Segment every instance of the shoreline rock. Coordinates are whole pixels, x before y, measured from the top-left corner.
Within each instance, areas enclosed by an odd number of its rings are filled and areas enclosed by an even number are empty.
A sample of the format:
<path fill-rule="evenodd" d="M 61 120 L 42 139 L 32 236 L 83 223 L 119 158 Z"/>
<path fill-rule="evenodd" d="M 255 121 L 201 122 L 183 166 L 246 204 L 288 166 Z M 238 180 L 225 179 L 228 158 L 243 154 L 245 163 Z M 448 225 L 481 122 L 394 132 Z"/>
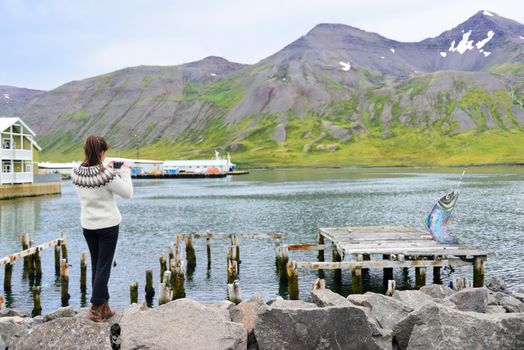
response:
<path fill-rule="evenodd" d="M 98 324 L 86 319 L 87 308 L 60 308 L 44 316 L 32 318 L 25 311 L 10 309 L 0 310 L 0 349 L 114 349 L 215 349 L 219 350 L 314 349 L 411 349 L 432 348 L 438 344 L 441 349 L 495 348 L 500 349 L 524 348 L 524 304 L 518 294 L 505 290 L 503 281 L 499 279 L 490 284 L 491 288 L 466 288 L 458 292 L 442 285 L 429 285 L 418 290 L 395 291 L 392 297 L 370 292 L 344 297 L 327 289 L 316 289 L 311 292 L 312 303 L 302 300 L 285 300 L 280 297 L 265 304 L 263 298 L 257 294 L 237 305 L 226 301 L 210 305 L 202 304 L 190 299 L 179 299 L 151 309 L 142 304 L 134 304 L 120 311 L 106 322 Z"/>

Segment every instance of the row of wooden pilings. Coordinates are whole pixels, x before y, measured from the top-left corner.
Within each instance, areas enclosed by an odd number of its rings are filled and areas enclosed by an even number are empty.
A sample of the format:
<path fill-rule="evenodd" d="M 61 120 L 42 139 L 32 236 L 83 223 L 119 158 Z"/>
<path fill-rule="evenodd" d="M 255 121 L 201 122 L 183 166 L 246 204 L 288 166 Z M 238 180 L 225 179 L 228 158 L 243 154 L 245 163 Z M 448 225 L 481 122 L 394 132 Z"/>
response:
<path fill-rule="evenodd" d="M 21 234 L 21 243 L 22 251 L 4 258 L 0 259 L 0 266 L 4 264 L 4 275 L 3 288 L 7 295 L 12 292 L 12 282 L 13 266 L 15 261 L 23 258 L 23 276 L 29 278 L 33 297 L 33 308 L 32 312 L 33 316 L 41 314 L 41 283 L 42 273 L 41 252 L 45 249 L 54 247 L 54 259 L 55 275 L 60 278 L 61 292 L 61 302 L 63 306 L 67 305 L 70 297 L 69 292 L 69 271 L 67 241 L 66 237 L 62 234 L 61 238 L 35 246 L 35 242 L 29 239 L 28 234 Z M 81 266 L 81 288 L 85 293 L 86 287 L 86 266 L 87 254 L 83 252 Z"/>
<path fill-rule="evenodd" d="M 234 234 L 226 235 L 208 234 L 180 234 L 176 236 L 176 241 L 171 244 L 167 257 L 163 255 L 159 257 L 160 271 L 160 278 L 158 302 L 161 305 L 173 300 L 185 297 L 185 276 L 187 271 L 195 270 L 196 264 L 196 256 L 193 241 L 193 237 L 206 238 L 207 268 L 211 268 L 211 238 L 229 238 L 231 243 L 228 248 L 226 268 L 227 268 L 227 290 L 228 300 L 238 304 L 241 300 L 240 293 L 240 285 L 238 279 L 240 256 L 239 237 Z M 146 302 L 150 305 L 155 294 L 155 290 L 153 287 L 153 271 L 149 268 L 146 272 L 146 281 L 145 292 Z M 130 303 L 138 303 L 138 282 L 135 281 L 130 284 Z M 186 261 L 182 261 L 180 247 L 184 241 Z"/>

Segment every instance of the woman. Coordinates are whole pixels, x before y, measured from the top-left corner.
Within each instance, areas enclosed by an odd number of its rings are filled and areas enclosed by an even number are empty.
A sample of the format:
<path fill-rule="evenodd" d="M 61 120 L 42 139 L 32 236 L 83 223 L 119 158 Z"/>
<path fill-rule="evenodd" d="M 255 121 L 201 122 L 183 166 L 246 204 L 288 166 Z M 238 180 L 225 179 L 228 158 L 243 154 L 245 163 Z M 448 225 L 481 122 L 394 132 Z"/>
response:
<path fill-rule="evenodd" d="M 85 159 L 81 165 L 72 171 L 72 180 L 81 203 L 81 223 L 83 230 L 83 234 L 87 242 L 90 252 L 92 268 L 92 289 L 91 306 L 87 318 L 96 322 L 101 322 L 113 316 L 115 312 L 108 304 L 109 296 L 107 285 L 110 277 L 111 267 L 117 242 L 119 230 L 119 225 L 122 219 L 121 215 L 116 205 L 114 194 L 129 199 L 133 193 L 133 189 L 129 167 L 124 164 L 120 169 L 116 169 L 119 164 L 111 162 L 105 167 L 103 163 L 108 149 L 108 143 L 101 137 L 92 135 L 87 137 L 84 145 Z"/>

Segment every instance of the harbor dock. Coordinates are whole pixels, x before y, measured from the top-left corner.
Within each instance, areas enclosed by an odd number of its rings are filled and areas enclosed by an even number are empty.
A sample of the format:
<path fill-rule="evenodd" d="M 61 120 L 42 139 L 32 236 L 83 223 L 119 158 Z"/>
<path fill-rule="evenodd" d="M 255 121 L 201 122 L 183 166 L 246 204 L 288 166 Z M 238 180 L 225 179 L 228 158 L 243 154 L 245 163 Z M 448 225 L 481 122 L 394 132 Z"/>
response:
<path fill-rule="evenodd" d="M 441 244 L 434 241 L 429 233 L 411 227 L 401 226 L 370 226 L 360 227 L 320 228 L 317 237 L 318 244 L 288 245 L 285 250 L 319 250 L 318 262 L 293 262 L 298 269 L 328 269 L 335 270 L 340 278 L 341 270 L 351 270 L 352 276 L 352 293 L 363 293 L 363 283 L 362 272 L 366 269 L 383 269 L 385 283 L 393 278 L 393 268 L 415 268 L 416 289 L 424 286 L 426 282 L 426 268 L 433 268 L 434 280 L 440 280 L 440 273 L 442 267 L 473 266 L 473 287 L 480 287 L 484 285 L 484 263 L 487 258 L 487 252 L 458 244 Z M 332 262 L 324 262 L 324 251 L 332 251 Z"/>

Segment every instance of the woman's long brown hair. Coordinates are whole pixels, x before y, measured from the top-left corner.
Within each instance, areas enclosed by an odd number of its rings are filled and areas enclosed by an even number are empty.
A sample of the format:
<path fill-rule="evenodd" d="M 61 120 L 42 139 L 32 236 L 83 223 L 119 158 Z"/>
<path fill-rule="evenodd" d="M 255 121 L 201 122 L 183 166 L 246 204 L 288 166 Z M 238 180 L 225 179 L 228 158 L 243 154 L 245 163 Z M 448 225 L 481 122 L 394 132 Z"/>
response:
<path fill-rule="evenodd" d="M 103 137 L 94 135 L 89 135 L 86 140 L 84 146 L 85 158 L 81 165 L 85 167 L 95 166 L 97 165 L 101 166 L 101 170 L 103 168 L 101 156 L 102 152 L 108 151 L 109 145 Z"/>

